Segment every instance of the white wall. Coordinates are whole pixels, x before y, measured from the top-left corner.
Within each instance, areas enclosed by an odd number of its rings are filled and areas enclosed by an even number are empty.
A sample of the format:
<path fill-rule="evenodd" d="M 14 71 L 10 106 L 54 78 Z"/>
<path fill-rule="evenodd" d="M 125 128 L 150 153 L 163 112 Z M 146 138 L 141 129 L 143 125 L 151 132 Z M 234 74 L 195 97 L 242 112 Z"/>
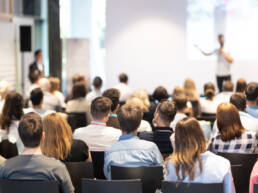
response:
<path fill-rule="evenodd" d="M 182 85 L 185 78 L 189 77 L 193 78 L 196 82 L 198 89 L 202 92 L 202 85 L 208 81 L 215 81 L 215 59 L 198 61 L 190 61 L 187 59 L 186 46 L 186 7 L 187 0 L 132 0 L 128 1 L 114 0 L 107 0 L 107 19 L 106 38 L 107 60 L 107 86 L 111 87 L 118 82 L 117 77 L 119 73 L 124 72 L 129 73 L 129 83 L 134 89 L 145 88 L 151 93 L 158 85 L 163 85 L 171 92 L 174 86 L 178 85 Z M 232 67 L 233 81 L 240 77 L 246 78 L 249 81 L 258 81 L 258 66 L 256 61 L 236 61 Z"/>

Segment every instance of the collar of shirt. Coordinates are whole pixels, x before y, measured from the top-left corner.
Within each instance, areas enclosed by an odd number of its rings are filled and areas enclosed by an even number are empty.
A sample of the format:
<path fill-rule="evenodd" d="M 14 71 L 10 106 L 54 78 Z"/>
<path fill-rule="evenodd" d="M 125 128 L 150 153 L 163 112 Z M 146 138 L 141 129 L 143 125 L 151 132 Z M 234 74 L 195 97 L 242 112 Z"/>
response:
<path fill-rule="evenodd" d="M 173 131 L 171 127 L 154 127 L 153 130 L 155 132 L 171 132 L 172 134 Z"/>
<path fill-rule="evenodd" d="M 110 117 L 117 117 L 117 114 L 113 113 L 110 113 Z"/>
<path fill-rule="evenodd" d="M 106 126 L 106 123 L 98 121 L 91 121 L 91 125 L 97 125 Z"/>
<path fill-rule="evenodd" d="M 119 141 L 122 140 L 126 140 L 134 138 L 138 138 L 136 135 L 132 134 L 124 134 L 120 136 Z"/>

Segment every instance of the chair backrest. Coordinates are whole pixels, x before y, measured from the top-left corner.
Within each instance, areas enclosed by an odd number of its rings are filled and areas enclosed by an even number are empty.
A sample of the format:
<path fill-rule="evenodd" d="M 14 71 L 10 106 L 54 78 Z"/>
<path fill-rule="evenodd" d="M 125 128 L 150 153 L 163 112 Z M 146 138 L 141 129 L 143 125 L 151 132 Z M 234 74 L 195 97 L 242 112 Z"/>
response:
<path fill-rule="evenodd" d="M 223 184 L 224 183 L 209 183 L 211 184 L 205 183 L 183 183 L 167 181 L 163 181 L 162 184 L 162 193 L 224 193 Z"/>
<path fill-rule="evenodd" d="M 56 181 L 44 181 L 26 180 L 14 180 L 0 179 L 0 192 L 3 193 L 59 193 L 59 187 Z"/>
<path fill-rule="evenodd" d="M 65 162 L 65 164 L 69 173 L 73 184 L 75 188 L 75 193 L 81 193 L 81 182 L 82 178 L 88 178 L 93 179 L 94 177 L 93 166 L 91 162 Z"/>
<path fill-rule="evenodd" d="M 254 184 L 254 189 L 253 193 L 258 193 L 258 184 Z"/>
<path fill-rule="evenodd" d="M 81 127 L 85 127 L 87 124 L 87 122 L 86 113 L 79 113 L 73 112 L 75 113 L 68 113 L 68 117 L 67 120 L 72 129 L 73 133 L 74 131 L 74 130 Z"/>
<path fill-rule="evenodd" d="M 94 170 L 94 174 L 95 178 L 100 179 L 106 179 L 104 173 L 103 166 L 104 168 L 104 152 L 97 152 L 91 151 L 92 162 Z"/>
<path fill-rule="evenodd" d="M 133 179 L 141 179 L 142 183 L 143 193 L 155 193 L 156 189 L 160 189 L 161 187 L 161 182 L 163 179 L 163 168 L 162 166 L 158 166 L 138 167 L 125 167 L 111 166 L 111 176 L 112 180 L 116 180 Z"/>
<path fill-rule="evenodd" d="M 97 180 L 83 179 L 82 182 L 82 193 L 142 193 L 141 182 L 141 180 Z"/>
<path fill-rule="evenodd" d="M 249 188 L 249 184 L 250 176 L 252 169 L 258 157 L 258 154 L 251 154 L 231 153 L 225 153 L 219 152 L 218 155 L 222 156 L 229 160 L 231 164 L 232 173 L 236 190 L 237 193 L 239 193 L 248 192 Z"/>
<path fill-rule="evenodd" d="M 12 157 L 14 157 L 18 155 L 18 151 L 16 143 L 14 143 L 14 144 L 10 142 L 6 139 L 7 140 L 3 140 L 0 144 L 0 156 L 1 154 L 4 158 L 8 159 Z"/>

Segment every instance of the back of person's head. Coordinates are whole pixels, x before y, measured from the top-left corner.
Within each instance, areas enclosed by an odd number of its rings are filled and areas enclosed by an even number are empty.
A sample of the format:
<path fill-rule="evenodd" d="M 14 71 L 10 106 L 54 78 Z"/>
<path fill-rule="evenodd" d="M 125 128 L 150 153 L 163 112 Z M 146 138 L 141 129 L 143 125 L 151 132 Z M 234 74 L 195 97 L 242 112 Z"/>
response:
<path fill-rule="evenodd" d="M 150 104 L 150 102 L 148 94 L 146 90 L 142 89 L 139 90 L 135 92 L 134 91 L 133 97 L 140 98 L 138 99 L 142 100 L 143 104 L 143 112 L 149 112 Z"/>
<path fill-rule="evenodd" d="M 81 82 L 78 82 L 74 84 L 72 88 L 72 99 L 84 98 L 86 96 L 87 92 L 87 91 L 85 86 L 86 85 Z"/>
<path fill-rule="evenodd" d="M 102 86 L 103 81 L 102 81 L 101 77 L 95 77 L 93 81 L 93 85 L 95 89 L 100 89 Z"/>
<path fill-rule="evenodd" d="M 38 80 L 39 82 L 39 80 L 41 76 L 41 74 L 39 70 L 34 70 L 30 72 L 29 73 L 29 79 L 31 83 L 32 84 L 36 83 Z"/>
<path fill-rule="evenodd" d="M 73 86 L 75 83 L 82 82 L 85 84 L 86 84 L 86 78 L 84 74 L 79 73 L 74 75 L 73 75 L 72 80 Z"/>
<path fill-rule="evenodd" d="M 24 146 L 28 148 L 34 148 L 39 147 L 42 139 L 43 130 L 43 126 L 41 117 L 37 114 L 32 112 L 32 113 L 25 114 L 22 118 L 19 124 L 18 129 L 19 135 Z"/>
<path fill-rule="evenodd" d="M 176 108 L 178 111 L 182 111 L 187 108 L 187 99 L 185 95 L 183 94 L 181 95 L 180 95 L 173 97 L 173 101 L 175 104 Z"/>
<path fill-rule="evenodd" d="M 194 80 L 193 80 L 189 78 L 185 80 L 184 83 L 184 87 L 185 95 L 188 97 L 194 97 L 196 94 L 196 88 Z"/>
<path fill-rule="evenodd" d="M 128 78 L 127 74 L 123 73 L 122 72 L 119 76 L 119 82 L 122 83 L 128 83 Z"/>
<path fill-rule="evenodd" d="M 167 101 L 161 101 L 158 105 L 156 111 L 158 113 L 161 120 L 168 125 L 173 121 L 177 111 L 175 104 L 171 101 L 165 100 Z"/>
<path fill-rule="evenodd" d="M 60 89 L 60 79 L 57 77 L 51 77 L 49 78 L 50 84 L 50 92 L 52 93 L 56 91 L 59 91 Z"/>
<path fill-rule="evenodd" d="M 1 117 L 0 121 L 2 130 L 3 129 L 9 131 L 9 127 L 13 119 L 14 120 L 20 120 L 23 115 L 23 99 L 21 95 L 19 93 L 15 92 L 11 92 L 7 94 Z"/>
<path fill-rule="evenodd" d="M 183 94 L 185 94 L 184 88 L 179 86 L 176 86 L 173 91 L 172 96 L 173 97 Z"/>
<path fill-rule="evenodd" d="M 215 87 L 213 83 L 211 82 L 207 82 L 209 83 L 205 83 L 204 88 L 204 93 L 208 100 L 209 98 L 210 100 L 213 99 L 213 98 L 215 94 Z"/>
<path fill-rule="evenodd" d="M 163 100 L 167 100 L 169 97 L 168 93 L 166 89 L 167 88 L 165 88 L 161 86 L 158 87 L 154 90 L 153 95 L 154 100 L 160 101 L 159 102 Z"/>
<path fill-rule="evenodd" d="M 229 103 L 222 103 L 218 106 L 217 111 L 216 117 L 217 119 L 217 124 L 220 134 L 222 140 L 225 141 L 229 141 L 236 138 L 240 137 L 245 130 L 241 122 L 239 113 L 237 109 L 233 104 Z"/>
<path fill-rule="evenodd" d="M 246 107 L 246 98 L 244 94 L 242 93 L 234 93 L 230 98 L 230 103 L 234 105 L 235 105 L 236 108 L 240 111 L 245 111 Z"/>
<path fill-rule="evenodd" d="M 112 101 L 111 111 L 114 112 L 117 108 L 119 104 L 120 91 L 118 89 L 112 88 L 110 89 L 108 89 L 101 95 L 108 98 Z"/>
<path fill-rule="evenodd" d="M 145 109 L 144 104 L 141 99 L 140 99 L 136 97 L 130 97 L 126 102 L 126 104 L 131 105 L 137 106 L 142 112 L 143 114 L 144 111 L 144 107 Z"/>
<path fill-rule="evenodd" d="M 252 82 L 248 84 L 245 92 L 247 100 L 250 101 L 256 101 L 258 97 L 258 83 L 254 82 Z"/>
<path fill-rule="evenodd" d="M 7 94 L 9 91 L 10 87 L 9 82 L 5 80 L 1 80 L 0 83 L 0 93 L 1 97 L 6 97 L 3 95 L 7 95 Z"/>
<path fill-rule="evenodd" d="M 136 132 L 138 128 L 140 125 L 142 118 L 143 114 L 140 108 L 134 105 L 128 104 L 124 104 L 119 110 L 117 114 L 118 115 L 118 119 L 120 126 L 121 127 L 123 132 L 127 133 L 131 133 Z"/>
<path fill-rule="evenodd" d="M 44 77 L 45 78 L 40 78 L 39 81 L 39 85 L 43 92 L 50 92 L 51 85 L 49 79 Z"/>
<path fill-rule="evenodd" d="M 239 92 L 244 93 L 246 89 L 247 85 L 246 81 L 244 80 L 246 79 L 241 78 L 237 80 L 236 88 L 236 92 Z"/>
<path fill-rule="evenodd" d="M 30 94 L 30 99 L 32 103 L 33 106 L 37 106 L 41 104 L 42 104 L 44 95 L 42 89 L 40 88 L 36 88 L 32 90 Z"/>
<path fill-rule="evenodd" d="M 200 173 L 202 173 L 203 167 L 202 163 L 201 154 L 206 151 L 206 140 L 200 125 L 198 121 L 194 118 L 185 118 L 179 121 L 176 126 L 175 133 L 175 145 L 173 154 L 170 156 L 169 160 L 172 161 L 175 166 L 176 170 L 176 174 L 179 180 L 179 181 L 183 181 L 188 176 L 191 182 L 198 176 L 195 176 L 195 170 L 199 165 Z"/>
<path fill-rule="evenodd" d="M 34 54 L 35 58 L 37 58 L 41 53 L 42 55 L 42 53 L 41 49 L 39 49 L 35 51 Z"/>
<path fill-rule="evenodd" d="M 228 80 L 226 81 L 224 81 L 223 84 L 222 90 L 225 92 L 233 92 L 234 88 L 234 85 L 232 81 Z"/>
<path fill-rule="evenodd" d="M 73 138 L 72 134 L 72 130 L 68 123 L 67 122 L 61 115 L 57 113 L 53 113 L 46 116 L 43 121 L 43 129 L 45 133 L 45 138 L 41 145 L 41 147 L 43 154 L 49 157 L 53 157 L 59 160 L 65 160 L 68 156 L 70 152 Z"/>
<path fill-rule="evenodd" d="M 98 97 L 92 101 L 91 106 L 91 114 L 94 120 L 102 120 L 106 117 L 110 115 L 109 114 L 111 111 L 112 102 L 109 98 L 105 97 Z"/>

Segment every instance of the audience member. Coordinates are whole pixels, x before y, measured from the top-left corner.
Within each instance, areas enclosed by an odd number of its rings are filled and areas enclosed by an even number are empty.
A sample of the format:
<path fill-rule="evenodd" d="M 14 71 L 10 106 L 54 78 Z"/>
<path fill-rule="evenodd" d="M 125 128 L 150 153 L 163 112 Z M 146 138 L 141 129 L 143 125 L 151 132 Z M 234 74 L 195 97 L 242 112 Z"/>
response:
<path fill-rule="evenodd" d="M 172 145 L 170 139 L 171 134 L 172 136 L 173 130 L 170 126 L 170 124 L 173 120 L 175 116 L 176 112 L 176 108 L 174 103 L 170 101 L 166 100 L 164 100 L 159 103 L 155 112 L 153 121 L 154 129 L 153 127 L 153 132 L 143 132 L 139 133 L 139 138 L 142 139 L 154 142 L 158 147 L 160 151 L 163 155 L 165 157 L 173 152 Z"/>
<path fill-rule="evenodd" d="M 43 92 L 41 88 L 36 88 L 32 90 L 30 96 L 30 100 L 32 104 L 32 108 L 24 109 L 24 113 L 26 114 L 30 112 L 34 112 L 38 114 L 43 118 L 47 115 L 53 113 L 55 113 L 55 111 L 51 110 L 47 110 L 42 108 L 43 100 L 44 100 L 44 96 Z"/>
<path fill-rule="evenodd" d="M 248 84 L 245 92 L 247 100 L 247 107 L 246 112 L 256 118 L 258 118 L 258 83 L 252 82 Z"/>
<path fill-rule="evenodd" d="M 60 185 L 60 189 L 62 193 L 70 193 L 74 192 L 74 188 L 71 181 L 69 174 L 64 164 L 52 158 L 45 157 L 41 152 L 40 143 L 44 138 L 42 122 L 40 116 L 34 113 L 30 113 L 23 116 L 20 122 L 18 129 L 20 137 L 25 148 L 21 155 L 17 156 L 6 161 L 0 166 L 0 179 L 23 180 L 52 180 L 56 181 Z"/>
<path fill-rule="evenodd" d="M 62 92 L 60 92 L 60 88 L 61 82 L 60 84 L 60 79 L 56 77 L 50 77 L 49 79 L 51 87 L 50 89 L 50 93 L 59 99 L 62 108 L 65 108 L 66 104 L 65 103 L 65 98 Z"/>
<path fill-rule="evenodd" d="M 42 106 L 43 109 L 52 110 L 56 110 L 60 109 L 61 105 L 61 103 L 58 98 L 51 94 L 50 91 L 51 87 L 49 79 L 45 78 L 41 78 L 39 81 L 40 88 L 42 89 L 44 96 L 44 98 Z"/>
<path fill-rule="evenodd" d="M 137 136 L 137 131 L 142 119 L 143 114 L 141 109 L 133 105 L 125 104 L 119 109 L 118 114 L 118 119 L 123 132 L 123 135 L 119 139 L 119 141 L 110 146 L 105 152 L 105 157 L 104 172 L 107 179 L 111 179 L 111 165 L 127 167 L 150 166 L 163 165 L 163 159 L 161 154 L 158 148 L 154 143 L 144 140 L 140 140 Z"/>
<path fill-rule="evenodd" d="M 120 93 L 118 89 L 112 88 L 110 89 L 106 89 L 108 90 L 104 91 L 103 96 L 109 98 L 112 102 L 111 109 L 111 113 L 109 115 L 109 119 L 106 124 L 107 124 L 107 126 L 113 127 L 119 129 L 121 129 L 119 122 L 117 118 L 117 112 L 119 108 L 120 107 L 119 102 Z"/>
<path fill-rule="evenodd" d="M 156 100 L 156 102 L 157 104 L 163 100 L 167 100 L 169 97 L 168 93 L 166 89 L 167 88 L 165 88 L 161 86 L 157 87 L 154 91 L 152 95 L 154 100 Z"/>
<path fill-rule="evenodd" d="M 3 108 L 7 94 L 9 93 L 9 86 L 10 88 L 9 82 L 5 80 L 1 80 L 0 83 L 0 115 L 2 112 Z"/>
<path fill-rule="evenodd" d="M 216 155 L 206 150 L 206 143 L 204 135 L 198 122 L 195 118 L 185 118 L 179 121 L 176 127 L 175 132 L 175 141 L 174 152 L 169 158 L 166 164 L 167 166 L 167 172 L 165 180 L 170 181 L 188 182 L 199 183 L 223 183 L 225 193 L 235 193 L 235 189 L 231 172 L 230 162 L 226 159 L 222 157 Z"/>
<path fill-rule="evenodd" d="M 209 82 L 204 85 L 204 93 L 206 98 L 204 99 L 200 99 L 201 111 L 202 113 L 207 114 L 216 114 L 217 106 L 218 106 L 218 102 L 214 99 L 215 93 L 215 87 L 213 83 Z"/>
<path fill-rule="evenodd" d="M 90 104 L 86 99 L 85 97 L 87 93 L 85 85 L 81 82 L 76 82 L 78 83 L 75 83 L 72 89 L 72 100 L 68 101 L 67 105 L 66 106 L 66 112 L 69 113 L 86 113 L 86 118 L 88 123 L 90 123 L 92 119 L 90 112 Z"/>
<path fill-rule="evenodd" d="M 53 157 L 58 160 L 70 162 L 76 162 L 85 161 L 89 158 L 90 154 L 89 153 L 89 149 L 86 143 L 80 140 L 77 140 L 73 139 L 72 130 L 68 123 L 67 122 L 62 116 L 57 113 L 55 113 L 46 116 L 43 121 L 43 129 L 45 133 L 45 138 L 42 143 L 41 147 L 43 154 L 49 157 Z"/>
<path fill-rule="evenodd" d="M 15 92 L 11 92 L 7 94 L 5 103 L 3 108 L 3 112 L 0 119 L 0 123 L 1 127 L 0 132 L 0 141 L 7 140 L 12 143 L 16 143 L 19 152 L 20 154 L 23 150 L 23 145 L 19 137 L 17 128 L 20 120 L 24 113 L 23 110 L 23 99 L 21 95 L 19 93 Z"/>
<path fill-rule="evenodd" d="M 172 99 L 177 96 L 180 95 L 185 94 L 184 88 L 179 86 L 176 86 L 173 91 L 172 95 Z"/>
<path fill-rule="evenodd" d="M 101 92 L 102 82 L 103 82 L 101 78 L 102 77 L 95 77 L 93 81 L 93 83 L 94 89 L 90 92 L 88 93 L 86 97 L 87 101 L 91 102 L 96 98 L 101 96 Z"/>
<path fill-rule="evenodd" d="M 223 84 L 222 88 L 222 92 L 216 95 L 215 100 L 219 101 L 218 102 L 218 104 L 222 103 L 223 102 L 229 102 L 230 100 L 231 95 L 233 94 L 234 86 L 233 82 L 229 80 L 228 81 L 224 81 Z"/>
<path fill-rule="evenodd" d="M 119 81 L 120 83 L 113 88 L 115 88 L 119 90 L 120 92 L 120 102 L 124 102 L 131 97 L 132 93 L 131 89 L 128 86 L 128 78 L 127 74 L 123 73 L 119 75 Z"/>
<path fill-rule="evenodd" d="M 106 122 L 108 121 L 111 110 L 112 103 L 110 99 L 106 97 L 98 97 L 92 101 L 91 108 L 91 113 L 93 120 L 89 126 L 81 128 L 79 128 L 74 131 L 74 137 L 75 139 L 79 139 L 85 142 L 89 147 L 90 151 L 94 151 L 101 152 L 105 151 L 109 146 L 117 141 L 121 134 L 121 130 L 106 126 Z"/>
<path fill-rule="evenodd" d="M 175 95 L 177 96 L 173 97 L 173 101 L 175 104 L 177 111 L 173 121 L 171 122 L 170 127 L 174 130 L 176 127 L 177 122 L 186 117 L 187 117 L 186 113 L 187 107 L 187 99 L 185 95 L 183 94 L 181 95 Z"/>
<path fill-rule="evenodd" d="M 212 149 L 215 153 L 219 152 L 242 153 L 249 153 L 258 152 L 258 136 L 255 132 L 249 131 L 243 127 L 242 123 L 241 122 L 239 113 L 237 109 L 233 104 L 229 103 L 221 103 L 218 107 L 216 116 L 217 118 L 217 125 L 219 132 L 212 140 Z"/>
<path fill-rule="evenodd" d="M 36 88 L 39 88 L 40 87 L 39 83 L 40 77 L 41 79 L 41 74 L 39 70 L 35 70 L 31 72 L 29 72 L 29 77 L 30 83 L 31 83 L 29 88 L 27 92 L 26 93 L 26 98 L 29 98 L 30 96 L 31 91 Z"/>
<path fill-rule="evenodd" d="M 141 108 L 142 113 L 144 113 L 144 108 L 145 108 L 144 104 L 141 99 L 140 99 L 136 97 L 133 97 L 129 98 L 126 102 L 126 104 L 130 105 L 134 105 L 138 107 L 140 110 Z M 141 120 L 140 126 L 138 128 L 138 132 L 148 131 L 152 131 L 152 128 L 149 122 L 145 120 Z"/>
<path fill-rule="evenodd" d="M 254 184 L 258 184 L 258 160 L 257 160 L 253 168 L 252 172 L 250 176 L 250 180 L 249 193 L 253 193 L 254 191 L 253 192 L 254 186 Z"/>
<path fill-rule="evenodd" d="M 247 87 L 247 83 L 246 83 L 245 79 L 241 78 L 237 80 L 236 87 L 236 92 L 245 93 L 246 87 Z"/>

